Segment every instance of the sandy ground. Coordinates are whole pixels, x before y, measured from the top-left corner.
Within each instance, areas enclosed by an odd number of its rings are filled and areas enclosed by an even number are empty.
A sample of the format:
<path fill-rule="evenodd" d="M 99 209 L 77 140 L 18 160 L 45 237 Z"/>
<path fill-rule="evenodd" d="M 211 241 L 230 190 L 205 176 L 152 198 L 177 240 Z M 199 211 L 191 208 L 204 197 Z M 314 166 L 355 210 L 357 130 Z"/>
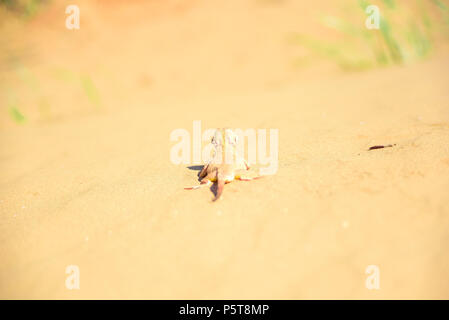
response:
<path fill-rule="evenodd" d="M 194 1 L 189 6 L 181 1 L 153 2 L 126 7 L 79 1 L 83 19 L 80 31 L 64 30 L 64 8 L 56 5 L 30 23 L 12 50 L 23 51 L 22 61 L 37 78 L 39 94 L 27 92 L 9 69 L 2 70 L 2 103 L 12 89 L 20 93 L 27 122 L 17 126 L 2 110 L 0 162 L 0 298 L 60 298 L 239 299 L 370 298 L 449 298 L 449 89 L 449 54 L 440 54 L 425 62 L 358 73 L 341 73 L 326 63 L 303 69 L 292 68 L 292 60 L 301 50 L 284 42 L 286 33 L 311 28 L 311 18 L 322 8 L 289 1 L 279 3 L 248 1 L 236 9 L 237 1 Z M 169 162 L 170 132 L 180 127 L 192 131 L 192 121 L 202 120 L 202 127 L 279 128 L 279 170 L 275 175 L 251 182 L 234 182 L 225 186 L 223 199 L 213 204 L 211 190 L 184 191 L 183 186 L 195 184 L 197 171 Z M 76 74 L 90 74 L 102 96 L 100 106 L 93 106 L 76 84 L 51 77 L 62 67 Z M 380 267 L 380 290 L 367 290 L 365 269 L 369 264 Z M 65 286 L 67 265 L 80 266 L 80 290 L 68 290 Z M 31 103 L 38 95 L 45 96 L 51 106 L 50 113 L 43 117 Z M 393 148 L 366 151 L 371 145 L 396 144 Z"/>

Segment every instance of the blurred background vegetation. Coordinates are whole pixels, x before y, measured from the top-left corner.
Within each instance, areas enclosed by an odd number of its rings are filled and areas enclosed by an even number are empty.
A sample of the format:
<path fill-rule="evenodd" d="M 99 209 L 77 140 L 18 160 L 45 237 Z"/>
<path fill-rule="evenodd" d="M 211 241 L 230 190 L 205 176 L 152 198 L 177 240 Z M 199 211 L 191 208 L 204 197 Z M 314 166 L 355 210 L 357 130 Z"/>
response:
<path fill-rule="evenodd" d="M 296 32 L 299 28 L 292 28 L 292 32 L 288 35 L 288 43 L 282 43 L 286 33 L 280 35 L 280 43 L 275 43 L 279 47 L 301 48 L 306 54 L 302 56 L 297 56 L 294 62 L 296 66 L 307 67 L 320 60 L 334 64 L 344 71 L 361 71 L 379 67 L 407 64 L 425 59 L 436 53 L 449 42 L 449 0 L 342 0 L 334 3 L 340 8 L 336 11 L 321 10 L 316 24 L 328 30 L 334 36 L 328 37 L 329 33 L 317 34 Z M 45 0 L 0 0 L 0 101 L 2 114 L 7 115 L 8 121 L 17 124 L 23 124 L 30 120 L 44 121 L 54 119 L 65 112 L 68 114 L 74 110 L 64 111 L 64 102 L 70 99 L 76 102 L 77 111 L 83 106 L 83 112 L 94 112 L 100 110 L 102 105 L 107 105 L 108 96 L 103 90 L 101 80 L 110 81 L 116 65 L 101 65 L 101 60 L 92 67 L 85 67 L 79 70 L 67 63 L 57 65 L 52 59 L 47 58 L 52 64 L 45 65 L 45 70 L 37 61 L 33 64 L 35 47 L 33 43 L 24 41 L 17 35 L 32 34 L 34 27 L 26 28 L 41 17 L 39 29 L 43 26 L 52 32 L 57 29 L 60 34 L 52 33 L 53 44 L 59 45 L 61 35 L 65 37 L 63 41 L 85 40 L 74 33 L 68 34 L 63 27 L 65 15 L 62 6 L 56 10 L 58 19 L 51 16 L 42 18 L 57 1 Z M 381 19 L 379 30 L 367 29 L 365 25 L 367 6 L 373 4 L 379 6 Z M 292 0 L 250 0 L 254 5 L 278 12 Z M 94 1 L 102 5 L 101 10 L 115 1 Z M 117 85 L 122 96 L 128 96 L 121 83 Z M 93 38 L 83 29 L 83 37 L 90 42 Z M 118 94 L 116 88 L 108 81 L 109 91 Z M 293 72 L 299 72 L 297 68 L 291 68 L 291 61 L 284 61 Z M 46 25 L 51 19 L 58 28 Z M 303 16 L 303 12 L 297 12 L 298 20 Z M 140 74 L 141 79 L 148 79 L 148 75 Z M 52 49 L 44 53 L 50 57 Z M 190 80 L 187 76 L 178 82 Z M 124 66 L 130 61 L 121 61 Z M 84 57 L 82 62 L 90 60 Z M 82 23 L 90 21 L 86 18 Z M 140 59 L 148 59 L 145 55 Z M 0 124 L 4 120 L 0 116 Z M 61 2 L 60 6 L 68 5 Z M 149 81 L 140 81 L 145 84 Z"/>
<path fill-rule="evenodd" d="M 43 4 L 49 1 L 47 0 L 0 0 L 0 4 L 4 9 L 8 10 L 13 13 L 24 18 L 29 18 L 36 14 Z"/>
<path fill-rule="evenodd" d="M 449 36 L 449 6 L 446 0 L 409 0 L 405 1 L 387 0 L 370 1 L 364 0 L 354 0 L 343 4 L 340 17 L 324 15 L 320 20 L 323 25 L 337 32 L 340 36 L 338 41 L 334 42 L 325 41 L 299 33 L 292 34 L 289 40 L 293 43 L 306 47 L 315 55 L 333 61 L 340 66 L 343 70 L 352 71 L 397 64 L 422 59 L 428 56 L 437 48 L 438 43 L 448 42 Z M 369 29 L 365 27 L 365 21 L 368 16 L 365 9 L 370 5 L 377 5 L 380 10 L 380 29 Z"/>

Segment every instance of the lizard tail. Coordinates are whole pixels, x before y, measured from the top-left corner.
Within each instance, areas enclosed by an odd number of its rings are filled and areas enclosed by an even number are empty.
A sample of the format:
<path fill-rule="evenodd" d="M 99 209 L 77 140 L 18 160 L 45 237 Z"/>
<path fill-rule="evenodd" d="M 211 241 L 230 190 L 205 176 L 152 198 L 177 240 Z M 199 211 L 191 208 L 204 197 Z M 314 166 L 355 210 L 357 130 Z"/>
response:
<path fill-rule="evenodd" d="M 219 174 L 218 173 L 217 180 L 217 191 L 216 196 L 213 201 L 214 201 L 218 200 L 222 193 L 224 188 L 225 183 L 225 179 Z"/>

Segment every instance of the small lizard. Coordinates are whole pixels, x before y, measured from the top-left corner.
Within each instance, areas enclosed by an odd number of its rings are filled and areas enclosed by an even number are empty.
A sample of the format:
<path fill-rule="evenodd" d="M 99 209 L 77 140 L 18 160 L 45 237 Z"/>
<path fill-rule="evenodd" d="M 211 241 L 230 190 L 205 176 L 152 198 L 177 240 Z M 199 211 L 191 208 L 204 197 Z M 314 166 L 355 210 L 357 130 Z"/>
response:
<path fill-rule="evenodd" d="M 221 128 L 217 129 L 211 140 L 214 147 L 212 158 L 202 169 L 199 176 L 200 185 L 190 187 L 186 187 L 183 189 L 190 190 L 197 189 L 206 186 L 210 186 L 213 182 L 217 182 L 217 191 L 213 202 L 219 199 L 223 191 L 224 185 L 236 179 L 244 181 L 260 178 L 260 176 L 252 177 L 254 178 L 237 173 L 242 170 L 249 170 L 250 167 L 243 157 L 237 153 L 237 148 L 238 137 L 231 129 Z"/>

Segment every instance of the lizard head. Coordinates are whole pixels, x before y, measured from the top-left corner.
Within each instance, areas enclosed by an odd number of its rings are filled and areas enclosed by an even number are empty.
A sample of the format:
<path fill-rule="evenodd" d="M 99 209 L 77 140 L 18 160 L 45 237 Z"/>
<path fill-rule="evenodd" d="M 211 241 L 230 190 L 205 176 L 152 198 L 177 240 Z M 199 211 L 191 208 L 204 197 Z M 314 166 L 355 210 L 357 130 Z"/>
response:
<path fill-rule="evenodd" d="M 236 151 L 237 147 L 238 137 L 231 129 L 225 128 L 217 129 L 211 139 L 211 142 L 214 147 L 214 161 L 218 161 L 218 163 L 223 163 L 223 161 L 231 165 L 235 160 Z"/>
<path fill-rule="evenodd" d="M 215 132 L 213 136 L 212 135 L 211 143 L 217 147 L 220 146 L 226 147 L 227 146 L 234 147 L 236 146 L 238 141 L 238 137 L 231 129 L 227 128 L 220 128 L 215 131 Z"/>

